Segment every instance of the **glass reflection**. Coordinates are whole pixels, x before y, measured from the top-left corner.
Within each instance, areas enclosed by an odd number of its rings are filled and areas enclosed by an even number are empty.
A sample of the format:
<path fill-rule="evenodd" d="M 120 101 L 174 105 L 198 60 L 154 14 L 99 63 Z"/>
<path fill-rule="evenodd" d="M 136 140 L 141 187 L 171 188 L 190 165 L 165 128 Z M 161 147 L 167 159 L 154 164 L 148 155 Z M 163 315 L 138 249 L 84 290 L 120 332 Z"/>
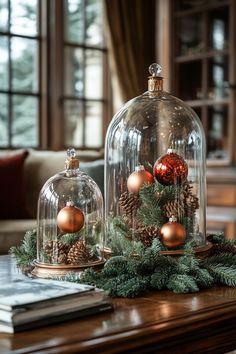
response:
<path fill-rule="evenodd" d="M 4 32 L 8 31 L 8 18 L 9 14 L 8 7 L 8 1 L 6 0 L 1 0 L 0 3 L 0 31 L 4 31 Z"/>
<path fill-rule="evenodd" d="M 9 77 L 8 73 L 9 67 L 9 62 L 8 43 L 9 39 L 5 36 L 0 36 L 0 88 L 3 89 L 7 90 L 9 87 L 9 83 L 8 79 Z"/>
<path fill-rule="evenodd" d="M 103 137 L 102 130 L 102 104 L 99 102 L 88 102 L 86 106 L 86 121 L 85 138 L 85 142 L 86 146 L 90 147 L 94 147 L 94 148 L 103 146 L 102 145 L 102 135 Z"/>
<path fill-rule="evenodd" d="M 85 96 L 86 98 L 101 99 L 102 97 L 102 78 L 103 80 L 102 73 L 103 75 L 102 66 L 102 55 L 101 51 L 97 50 L 86 50 L 85 55 L 86 55 L 85 76 Z"/>
<path fill-rule="evenodd" d="M 84 23 L 83 0 L 68 0 L 66 1 L 65 2 L 65 15 L 64 19 L 65 23 L 64 29 L 65 27 L 65 37 L 67 41 L 78 43 L 82 43 L 84 40 L 84 27 L 83 23 Z"/>
<path fill-rule="evenodd" d="M 38 49 L 38 44 L 36 40 L 16 37 L 13 37 L 11 41 L 11 47 L 12 69 L 12 87 L 16 90 L 20 90 L 34 92 L 38 92 L 38 61 L 37 57 Z"/>
<path fill-rule="evenodd" d="M 13 95 L 13 104 L 12 108 L 13 112 L 12 127 L 12 133 L 13 135 L 12 140 L 12 144 L 14 147 L 21 146 L 29 146 L 34 147 L 38 145 L 38 127 L 37 125 L 38 99 L 34 97 L 19 95 Z"/>
<path fill-rule="evenodd" d="M 82 103 L 78 101 L 67 100 L 64 102 L 65 128 L 65 142 L 67 146 L 71 146 L 71 145 L 79 147 L 83 146 L 83 131 L 84 127 L 83 114 L 83 110 Z"/>
<path fill-rule="evenodd" d="M 0 108 L 1 106 L 0 113 L 0 147 L 4 147 L 8 145 L 9 142 L 8 137 L 8 98 L 6 94 L 0 94 Z"/>
<path fill-rule="evenodd" d="M 37 16 L 38 4 L 37 0 L 12 0 L 10 1 L 11 7 L 11 11 L 10 32 L 20 34 L 24 35 L 33 36 L 37 35 Z"/>
<path fill-rule="evenodd" d="M 67 47 L 65 49 L 65 77 L 64 86 L 65 94 L 70 95 L 74 95 L 83 96 L 84 94 L 84 82 L 83 59 L 83 50 L 79 48 L 73 49 L 75 48 Z"/>

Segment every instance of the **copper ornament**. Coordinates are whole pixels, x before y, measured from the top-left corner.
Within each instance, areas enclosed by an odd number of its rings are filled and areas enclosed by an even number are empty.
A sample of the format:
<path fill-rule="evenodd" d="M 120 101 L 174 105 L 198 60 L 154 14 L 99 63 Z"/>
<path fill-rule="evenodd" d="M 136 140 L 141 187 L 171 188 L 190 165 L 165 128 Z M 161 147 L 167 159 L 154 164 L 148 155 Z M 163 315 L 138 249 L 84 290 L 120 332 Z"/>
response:
<path fill-rule="evenodd" d="M 144 184 L 151 184 L 154 182 L 154 178 L 152 174 L 144 169 L 143 166 L 139 166 L 128 178 L 127 183 L 128 192 L 138 194 L 141 188 Z"/>
<path fill-rule="evenodd" d="M 169 249 L 173 249 L 182 245 L 183 245 L 186 238 L 186 231 L 183 225 L 175 221 L 169 221 L 163 225 L 160 231 L 160 237 L 163 244 Z"/>
<path fill-rule="evenodd" d="M 168 153 L 162 156 L 158 159 L 154 165 L 154 176 L 158 182 L 159 182 L 163 185 L 168 185 L 179 184 L 183 183 L 186 179 L 188 174 L 188 168 L 187 164 L 181 156 L 174 152 L 168 152 Z"/>
<path fill-rule="evenodd" d="M 82 211 L 72 203 L 68 202 L 66 206 L 60 210 L 57 216 L 57 224 L 60 229 L 62 232 L 71 233 L 78 232 L 83 227 L 84 223 L 84 215 Z"/>

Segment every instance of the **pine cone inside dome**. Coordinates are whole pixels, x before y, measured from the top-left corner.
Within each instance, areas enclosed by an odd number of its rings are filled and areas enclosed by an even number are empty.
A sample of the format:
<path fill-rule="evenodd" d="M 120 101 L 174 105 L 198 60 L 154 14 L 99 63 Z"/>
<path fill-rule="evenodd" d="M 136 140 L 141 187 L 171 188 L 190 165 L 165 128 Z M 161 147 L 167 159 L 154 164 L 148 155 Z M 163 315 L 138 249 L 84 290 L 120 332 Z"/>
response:
<path fill-rule="evenodd" d="M 160 230 L 157 226 L 153 225 L 148 225 L 150 226 L 142 226 L 136 229 L 135 234 L 135 238 L 137 241 L 141 241 L 144 245 L 148 247 L 151 246 L 153 239 L 159 237 L 160 231 Z"/>
<path fill-rule="evenodd" d="M 82 264 L 88 262 L 92 257 L 91 249 L 86 245 L 85 241 L 79 240 L 71 247 L 68 253 L 67 260 L 69 264 Z"/>
<path fill-rule="evenodd" d="M 121 196 L 119 200 L 119 204 L 121 208 L 124 212 L 126 216 L 132 218 L 136 216 L 137 209 L 140 207 L 141 203 L 141 202 L 138 195 L 132 193 L 124 192 Z"/>
<path fill-rule="evenodd" d="M 194 194 L 192 190 L 193 188 L 187 180 L 181 187 L 180 195 L 180 199 L 182 202 L 184 206 L 184 212 L 185 216 L 188 216 L 194 214 L 197 209 L 199 209 L 199 201 L 198 197 Z"/>
<path fill-rule="evenodd" d="M 184 216 L 185 214 L 185 209 L 183 201 L 173 200 L 174 201 L 169 200 L 171 201 L 166 202 L 164 206 L 165 215 L 169 218 L 173 216 L 173 215 L 178 218 L 180 218 Z"/>
<path fill-rule="evenodd" d="M 44 247 L 44 250 L 49 262 L 52 263 L 63 264 L 67 263 L 67 255 L 69 248 L 70 247 L 66 244 L 60 241 L 56 241 L 52 240 L 46 243 Z"/>

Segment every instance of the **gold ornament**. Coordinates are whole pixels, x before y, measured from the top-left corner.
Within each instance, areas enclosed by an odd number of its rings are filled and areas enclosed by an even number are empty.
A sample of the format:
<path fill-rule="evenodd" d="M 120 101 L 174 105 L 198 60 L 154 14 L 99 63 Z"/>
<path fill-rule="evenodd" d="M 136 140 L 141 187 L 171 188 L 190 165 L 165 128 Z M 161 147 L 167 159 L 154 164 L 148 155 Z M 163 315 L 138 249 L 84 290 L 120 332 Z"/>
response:
<path fill-rule="evenodd" d="M 128 177 L 127 184 L 128 192 L 138 194 L 141 188 L 144 184 L 151 184 L 154 182 L 154 178 L 152 174 L 144 169 L 143 165 L 136 167 L 135 171 Z"/>
<path fill-rule="evenodd" d="M 161 228 L 160 233 L 160 237 L 162 242 L 167 248 L 172 249 L 173 249 L 182 245 L 183 245 L 186 238 L 186 231 L 182 224 L 178 223 L 174 217 L 173 217 L 169 219 L 169 222 L 165 223 Z"/>
<path fill-rule="evenodd" d="M 57 216 L 57 224 L 60 229 L 62 232 L 71 233 L 78 232 L 83 227 L 84 223 L 84 215 L 82 211 L 77 207 L 76 207 L 72 201 L 70 201 L 66 203 L 66 207 L 62 208 L 59 212 Z"/>

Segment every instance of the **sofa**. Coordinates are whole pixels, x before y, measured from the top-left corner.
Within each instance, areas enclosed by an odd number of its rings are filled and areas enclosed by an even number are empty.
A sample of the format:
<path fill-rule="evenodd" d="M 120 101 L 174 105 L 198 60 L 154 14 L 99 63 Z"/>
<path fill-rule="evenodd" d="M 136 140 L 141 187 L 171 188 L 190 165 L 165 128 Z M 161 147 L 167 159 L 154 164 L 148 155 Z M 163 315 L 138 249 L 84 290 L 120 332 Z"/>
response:
<path fill-rule="evenodd" d="M 64 170 L 65 160 L 67 156 L 65 151 L 41 151 L 33 149 L 28 149 L 24 150 L 10 151 L 0 150 L 0 181 L 2 192 L 0 211 L 0 254 L 6 254 L 11 246 L 20 244 L 27 230 L 31 230 L 36 228 L 37 222 L 36 218 L 37 212 L 37 204 L 39 193 L 44 184 L 50 177 L 63 170 Z M 92 177 L 98 185 L 103 193 L 104 168 L 103 151 L 76 151 L 80 161 L 80 169 Z"/>

